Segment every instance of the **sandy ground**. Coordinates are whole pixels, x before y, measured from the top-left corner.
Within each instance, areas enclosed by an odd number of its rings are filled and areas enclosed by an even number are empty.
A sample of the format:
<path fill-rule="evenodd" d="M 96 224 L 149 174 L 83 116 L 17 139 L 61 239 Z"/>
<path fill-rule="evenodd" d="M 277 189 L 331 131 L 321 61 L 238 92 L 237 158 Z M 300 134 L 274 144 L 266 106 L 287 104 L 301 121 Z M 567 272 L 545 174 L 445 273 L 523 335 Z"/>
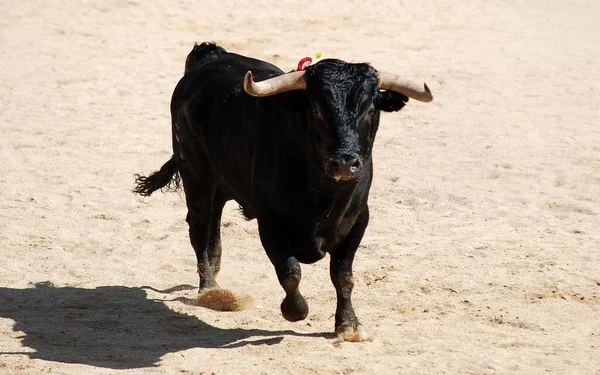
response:
<path fill-rule="evenodd" d="M 1 2 L 0 54 L 0 374 L 290 374 L 538 374 L 600 374 L 600 1 L 384 1 L 288 2 L 257 0 L 242 6 L 229 1 L 33 1 Z M 194 252 L 188 242 L 184 200 L 177 192 L 142 198 L 131 194 L 134 173 L 150 173 L 170 156 L 169 100 L 194 41 L 217 41 L 229 50 L 274 62 L 287 71 L 301 58 L 321 50 L 325 56 L 372 63 L 375 67 L 427 82 L 436 96 L 432 105 L 413 101 L 400 113 L 383 115 L 374 153 L 376 174 L 370 198 L 372 220 L 356 260 L 354 303 L 362 323 L 376 337 L 373 342 L 338 344 L 332 335 L 335 294 L 328 276 L 327 260 L 303 268 L 302 290 L 312 309 L 306 321 L 291 324 L 280 317 L 279 306 L 283 293 L 257 236 L 256 221 L 244 222 L 233 202 L 225 208 L 223 224 L 224 257 L 220 285 L 254 296 L 255 308 L 224 314 L 181 302 L 197 294 Z"/>

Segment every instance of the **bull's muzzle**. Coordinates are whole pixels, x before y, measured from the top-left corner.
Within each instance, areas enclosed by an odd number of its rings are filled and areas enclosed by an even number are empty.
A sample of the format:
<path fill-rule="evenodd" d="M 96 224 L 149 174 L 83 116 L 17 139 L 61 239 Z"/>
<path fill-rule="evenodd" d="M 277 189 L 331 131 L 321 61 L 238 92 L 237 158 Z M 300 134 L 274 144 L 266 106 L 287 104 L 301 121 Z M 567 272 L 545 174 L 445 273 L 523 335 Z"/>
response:
<path fill-rule="evenodd" d="M 337 181 L 341 180 L 345 181 L 354 180 L 361 174 L 363 167 L 363 162 L 359 156 L 355 154 L 342 154 L 340 155 L 333 155 L 326 158 L 325 165 L 325 170 L 328 175 Z"/>

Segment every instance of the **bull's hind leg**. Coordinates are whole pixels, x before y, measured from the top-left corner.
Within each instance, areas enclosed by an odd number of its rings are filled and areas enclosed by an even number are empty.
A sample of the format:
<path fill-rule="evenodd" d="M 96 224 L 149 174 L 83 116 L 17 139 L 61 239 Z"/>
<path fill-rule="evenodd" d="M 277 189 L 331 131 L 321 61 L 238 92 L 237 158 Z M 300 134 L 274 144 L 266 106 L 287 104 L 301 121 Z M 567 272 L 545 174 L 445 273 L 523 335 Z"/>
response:
<path fill-rule="evenodd" d="M 289 238 L 287 234 L 287 229 L 273 217 L 267 218 L 258 217 L 260 238 L 268 256 L 275 268 L 280 283 L 285 291 L 286 295 L 281 304 L 281 311 L 283 316 L 286 320 L 294 322 L 305 319 L 308 314 L 308 303 L 300 293 L 299 286 L 301 279 L 301 270 L 299 262 L 292 254 L 289 243 Z"/>
<path fill-rule="evenodd" d="M 201 292 L 206 289 L 215 288 L 219 288 L 215 280 L 215 273 L 210 261 L 210 253 L 209 248 L 215 244 L 211 239 L 211 223 L 213 216 L 213 203 L 216 186 L 208 178 L 201 182 L 186 173 L 182 171 L 181 173 L 185 191 L 188 212 L 186 220 L 189 226 L 189 238 L 196 255 L 197 261 L 197 268 L 199 276 L 199 287 Z"/>
<path fill-rule="evenodd" d="M 352 266 L 355 254 L 366 229 L 369 218 L 369 213 L 367 208 L 359 216 L 356 222 L 348 235 L 331 254 L 330 275 L 336 291 L 337 297 L 337 304 L 335 318 L 335 331 L 341 341 L 361 341 L 370 340 L 364 329 L 357 319 L 351 300 L 351 296 L 354 284 Z"/>
<path fill-rule="evenodd" d="M 213 272 L 215 278 L 220 271 L 221 263 L 222 248 L 221 243 L 220 228 L 222 212 L 226 201 L 221 195 L 219 190 L 217 188 L 212 204 L 211 217 L 210 222 L 208 244 L 208 260 Z"/>
<path fill-rule="evenodd" d="M 217 227 L 220 223 L 222 204 L 214 204 L 217 185 L 212 175 L 202 162 L 197 160 L 193 169 L 187 163 L 180 163 L 178 167 L 183 184 L 188 211 L 186 219 L 189 227 L 189 237 L 197 259 L 197 268 L 199 276 L 199 283 L 200 291 L 210 288 L 218 288 L 215 278 L 215 273 L 210 261 L 214 252 L 213 248 L 218 245 L 220 254 L 220 240 L 215 241 L 213 219 L 216 215 Z"/>
<path fill-rule="evenodd" d="M 199 275 L 199 291 L 197 301 L 199 306 L 222 311 L 233 311 L 245 309 L 252 303 L 252 297 L 243 295 L 238 295 L 228 290 L 220 288 L 215 279 L 220 267 L 221 252 L 220 233 L 220 222 L 222 210 L 225 202 L 213 182 L 209 173 L 201 173 L 199 178 L 183 168 L 180 172 L 185 190 L 188 209 L 187 221 L 189 225 L 189 236 L 196 255 Z"/>

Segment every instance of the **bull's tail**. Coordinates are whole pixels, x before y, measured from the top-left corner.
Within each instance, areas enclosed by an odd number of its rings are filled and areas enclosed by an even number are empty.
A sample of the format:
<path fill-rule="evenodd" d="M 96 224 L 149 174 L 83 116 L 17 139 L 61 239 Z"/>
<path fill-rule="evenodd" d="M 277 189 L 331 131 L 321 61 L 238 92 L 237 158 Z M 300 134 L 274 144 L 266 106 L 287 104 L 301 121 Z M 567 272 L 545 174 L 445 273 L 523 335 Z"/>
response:
<path fill-rule="evenodd" d="M 180 178 L 177 166 L 176 156 L 174 154 L 161 168 L 160 170 L 152 173 L 148 177 L 136 174 L 136 186 L 133 190 L 134 193 L 144 196 L 150 196 L 154 191 L 165 188 L 169 191 L 176 191 L 180 186 Z"/>

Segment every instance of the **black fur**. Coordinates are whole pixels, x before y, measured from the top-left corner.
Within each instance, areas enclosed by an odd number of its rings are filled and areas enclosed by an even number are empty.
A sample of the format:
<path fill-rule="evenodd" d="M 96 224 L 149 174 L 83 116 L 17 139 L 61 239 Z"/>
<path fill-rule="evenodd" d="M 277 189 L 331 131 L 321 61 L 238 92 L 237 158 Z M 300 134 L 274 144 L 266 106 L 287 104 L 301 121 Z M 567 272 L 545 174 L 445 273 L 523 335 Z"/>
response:
<path fill-rule="evenodd" d="M 180 174 L 186 197 L 191 241 L 197 256 L 201 289 L 218 287 L 215 278 L 221 264 L 220 219 L 224 202 L 235 199 L 248 219 L 257 218 L 261 240 L 286 294 L 281 306 L 284 317 L 292 321 L 306 318 L 308 305 L 298 290 L 301 274 L 299 262 L 311 264 L 329 253 L 331 257 L 331 277 L 337 293 L 336 330 L 358 329 L 359 324 L 351 304 L 353 258 L 368 224 L 369 214 L 367 200 L 372 178 L 372 148 L 379 123 L 380 111 L 398 111 L 409 101 L 404 95 L 391 92 L 378 92 L 378 74 L 369 64 L 351 64 L 335 59 L 322 60 L 306 69 L 307 89 L 257 99 L 244 92 L 242 85 L 245 72 L 252 71 L 257 82 L 284 72 L 270 63 L 227 52 L 214 44 L 195 45 L 186 60 L 185 74 L 176 87 L 171 100 L 173 156 L 160 170 L 147 177 L 138 176 L 135 192 L 146 196 L 165 186 L 177 186 Z"/>
<path fill-rule="evenodd" d="M 393 112 L 401 110 L 407 103 L 409 99 L 403 94 L 391 91 L 382 91 L 384 92 L 379 92 L 374 101 L 375 107 L 381 110 L 388 112 Z"/>
<path fill-rule="evenodd" d="M 222 48 L 213 43 L 205 42 L 199 45 L 196 43 L 191 51 L 188 55 L 186 59 L 185 65 L 185 69 L 184 73 L 187 73 L 193 69 L 198 64 L 200 64 L 211 58 L 217 58 L 221 54 L 223 54 L 227 52 Z"/>

